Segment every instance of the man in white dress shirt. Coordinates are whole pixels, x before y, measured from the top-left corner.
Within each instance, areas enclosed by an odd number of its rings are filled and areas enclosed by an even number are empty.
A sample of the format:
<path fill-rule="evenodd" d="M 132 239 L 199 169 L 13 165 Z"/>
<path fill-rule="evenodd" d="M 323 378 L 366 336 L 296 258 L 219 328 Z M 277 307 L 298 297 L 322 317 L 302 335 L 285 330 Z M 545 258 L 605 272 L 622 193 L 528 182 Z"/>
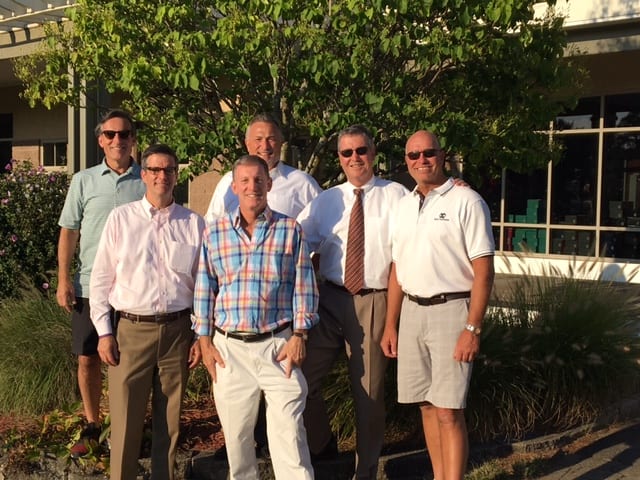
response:
<path fill-rule="evenodd" d="M 173 190 L 177 181 L 178 161 L 174 152 L 167 145 L 152 145 L 142 155 L 142 180 L 147 188 L 143 199 L 114 209 L 108 217 L 98 248 L 90 280 L 91 295 L 90 300 L 91 318 L 99 335 L 98 352 L 102 361 L 109 365 L 109 403 L 111 419 L 111 448 L 110 467 L 112 480 L 136 480 L 138 467 L 137 460 L 141 445 L 145 414 L 149 396 L 152 391 L 152 479 L 173 480 L 182 400 L 188 378 L 188 367 L 194 368 L 201 359 L 199 345 L 195 342 L 190 319 L 198 260 L 204 226 L 203 218 L 173 201 Z M 112 306 L 119 321 L 116 329 L 109 320 Z"/>
<path fill-rule="evenodd" d="M 352 126 L 340 132 L 338 139 L 338 153 L 341 166 L 347 178 L 346 182 L 323 192 L 302 211 L 298 218 L 314 256 L 314 261 L 324 282 L 320 287 L 319 324 L 310 331 L 307 346 L 307 356 L 303 368 L 309 387 L 305 417 L 310 450 L 313 458 L 321 458 L 336 448 L 321 390 L 323 381 L 340 351 L 346 350 L 352 394 L 355 402 L 356 418 L 356 470 L 354 479 L 375 479 L 383 439 L 385 420 L 384 395 L 384 375 L 387 362 L 380 345 L 384 325 L 388 277 L 391 260 L 391 207 L 408 192 L 401 184 L 374 177 L 373 166 L 376 153 L 371 134 L 363 126 Z M 350 215 L 356 199 L 355 189 L 360 190 L 364 217 L 364 278 L 358 291 L 349 291 L 345 286 L 345 279 L 349 273 L 346 262 Z"/>
<path fill-rule="evenodd" d="M 282 132 L 275 118 L 267 114 L 257 114 L 249 123 L 245 137 L 245 145 L 249 154 L 258 156 L 264 159 L 269 166 L 272 183 L 272 188 L 268 194 L 268 204 L 271 209 L 284 214 L 292 218 L 296 218 L 300 211 L 314 198 L 320 193 L 321 189 L 314 178 L 309 174 L 283 163 L 280 158 L 282 145 L 284 140 Z M 232 179 L 232 172 L 227 172 L 220 180 L 216 187 L 209 205 L 205 218 L 209 222 L 227 213 L 235 210 L 238 206 L 238 199 L 231 189 Z"/>

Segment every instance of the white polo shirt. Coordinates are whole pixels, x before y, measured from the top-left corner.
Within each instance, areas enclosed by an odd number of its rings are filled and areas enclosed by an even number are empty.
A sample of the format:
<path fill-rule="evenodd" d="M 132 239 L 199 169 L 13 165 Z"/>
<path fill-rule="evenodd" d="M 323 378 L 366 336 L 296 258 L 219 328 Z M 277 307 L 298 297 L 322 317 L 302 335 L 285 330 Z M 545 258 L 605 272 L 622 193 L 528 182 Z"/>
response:
<path fill-rule="evenodd" d="M 319 194 L 322 190 L 313 177 L 305 172 L 280 162 L 269 172 L 272 180 L 272 187 L 267 196 L 269 208 L 295 219 L 302 209 L 314 198 Z M 238 206 L 238 199 L 231 189 L 232 179 L 232 172 L 228 171 L 220 180 L 214 192 L 204 219 L 209 223 L 229 212 L 233 212 Z"/>
<path fill-rule="evenodd" d="M 355 201 L 354 186 L 347 182 L 322 192 L 297 217 L 311 250 L 320 255 L 320 264 L 319 273 L 325 279 L 339 285 L 344 285 L 344 276 L 349 220 L 351 210 Z M 365 231 L 364 288 L 387 289 L 389 272 L 391 261 L 391 214 L 393 206 L 408 193 L 407 189 L 398 183 L 374 177 L 362 187 L 364 191 L 363 204 Z"/>
<path fill-rule="evenodd" d="M 418 210 L 420 197 L 416 190 L 399 201 L 393 215 L 392 255 L 395 263 L 398 281 L 406 293 L 422 297 L 430 297 L 441 293 L 470 291 L 473 281 L 472 259 L 494 255 L 495 248 L 488 206 L 479 194 L 470 188 L 455 186 L 451 177 L 444 184 L 430 192 L 425 198 L 422 208 Z"/>

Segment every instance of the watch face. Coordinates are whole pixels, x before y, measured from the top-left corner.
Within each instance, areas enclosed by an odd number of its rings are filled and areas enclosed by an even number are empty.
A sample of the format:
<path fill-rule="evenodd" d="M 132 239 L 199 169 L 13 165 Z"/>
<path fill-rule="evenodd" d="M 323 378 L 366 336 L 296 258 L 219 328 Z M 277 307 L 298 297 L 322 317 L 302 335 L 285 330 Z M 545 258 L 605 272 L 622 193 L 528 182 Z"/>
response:
<path fill-rule="evenodd" d="M 465 329 L 469 331 L 474 334 L 474 335 L 479 336 L 481 332 L 481 328 L 480 327 L 476 327 L 470 324 L 465 325 Z"/>

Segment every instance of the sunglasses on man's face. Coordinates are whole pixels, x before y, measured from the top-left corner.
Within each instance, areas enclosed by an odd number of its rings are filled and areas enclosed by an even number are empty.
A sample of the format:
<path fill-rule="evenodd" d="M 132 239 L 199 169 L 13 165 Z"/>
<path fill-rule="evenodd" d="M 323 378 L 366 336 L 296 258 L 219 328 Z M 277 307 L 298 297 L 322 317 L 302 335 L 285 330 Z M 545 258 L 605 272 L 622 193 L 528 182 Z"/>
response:
<path fill-rule="evenodd" d="M 340 151 L 339 150 L 340 155 L 346 158 L 352 157 L 354 150 L 356 154 L 361 156 L 366 154 L 368 151 L 368 147 L 366 146 L 362 146 L 355 149 L 347 149 Z"/>
<path fill-rule="evenodd" d="M 129 138 L 131 134 L 131 130 L 122 130 L 118 131 L 114 130 L 103 130 L 102 133 L 107 139 L 112 140 L 114 139 L 116 135 L 118 135 L 120 139 L 127 139 Z"/>
<path fill-rule="evenodd" d="M 145 167 L 144 169 L 149 172 L 155 176 L 159 175 L 161 171 L 162 172 L 167 176 L 171 176 L 177 173 L 177 167 Z"/>
<path fill-rule="evenodd" d="M 407 152 L 406 155 L 410 160 L 418 160 L 422 154 L 426 158 L 435 157 L 439 153 L 440 149 L 431 148 L 429 149 L 425 149 L 421 151 L 415 151 Z"/>

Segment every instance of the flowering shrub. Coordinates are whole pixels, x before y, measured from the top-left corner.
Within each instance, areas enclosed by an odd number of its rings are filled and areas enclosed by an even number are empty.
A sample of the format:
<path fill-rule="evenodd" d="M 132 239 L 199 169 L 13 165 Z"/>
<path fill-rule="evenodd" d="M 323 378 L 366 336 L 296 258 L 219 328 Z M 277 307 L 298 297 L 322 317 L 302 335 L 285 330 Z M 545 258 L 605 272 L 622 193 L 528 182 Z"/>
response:
<path fill-rule="evenodd" d="M 70 177 L 64 172 L 47 172 L 41 167 L 36 169 L 29 163 L 12 160 L 0 175 L 0 299 L 18 296 L 22 282 L 26 278 L 38 288 L 44 290 L 49 289 L 50 277 L 55 270 L 57 258 L 58 220 L 69 185 Z"/>

